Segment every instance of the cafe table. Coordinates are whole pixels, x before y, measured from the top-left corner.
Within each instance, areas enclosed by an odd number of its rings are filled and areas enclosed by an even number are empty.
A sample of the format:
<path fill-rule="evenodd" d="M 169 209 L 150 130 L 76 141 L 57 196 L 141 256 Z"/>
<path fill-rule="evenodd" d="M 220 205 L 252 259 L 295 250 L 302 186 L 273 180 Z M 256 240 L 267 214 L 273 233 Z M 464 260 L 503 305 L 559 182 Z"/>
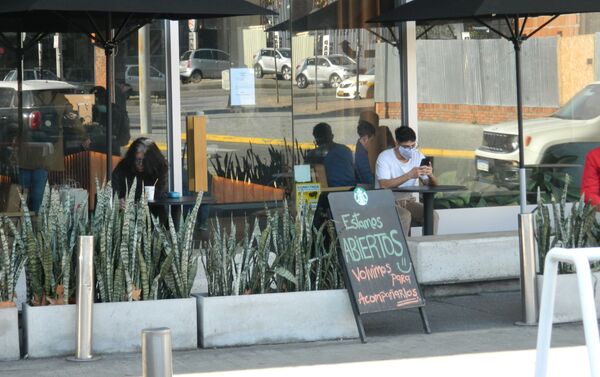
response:
<path fill-rule="evenodd" d="M 462 191 L 468 190 L 466 187 L 457 185 L 438 185 L 436 186 L 406 186 L 394 188 L 392 190 L 393 192 L 414 193 L 418 193 L 421 195 L 424 209 L 423 220 L 423 235 L 433 235 L 433 221 L 434 197 L 436 193 Z"/>
<path fill-rule="evenodd" d="M 152 199 L 154 200 L 148 200 L 148 204 L 150 207 L 159 206 L 164 206 L 168 207 L 170 213 L 176 226 L 178 226 L 178 223 L 183 206 L 193 206 L 196 202 L 197 195 L 185 195 L 175 198 L 163 197 Z M 212 204 L 216 203 L 215 199 L 207 195 L 203 195 L 201 204 Z"/>

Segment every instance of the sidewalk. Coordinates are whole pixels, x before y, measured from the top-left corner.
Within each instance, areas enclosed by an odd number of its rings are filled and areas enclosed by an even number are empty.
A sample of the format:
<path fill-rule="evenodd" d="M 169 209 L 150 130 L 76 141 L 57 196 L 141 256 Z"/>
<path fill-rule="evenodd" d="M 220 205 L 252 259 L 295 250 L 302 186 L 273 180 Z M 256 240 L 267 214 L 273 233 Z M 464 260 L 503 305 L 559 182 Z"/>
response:
<path fill-rule="evenodd" d="M 424 377 L 439 376 L 533 376 L 537 327 L 514 326 L 514 322 L 521 318 L 520 297 L 518 291 L 429 299 L 426 308 L 433 334 L 423 334 L 418 310 L 414 309 L 364 316 L 367 344 L 355 340 L 196 350 L 173 353 L 173 367 L 175 376 L 325 376 L 357 375 L 370 376 L 385 372 L 396 375 L 412 374 Z M 63 377 L 82 376 L 141 376 L 141 354 L 122 354 L 118 355 L 106 355 L 99 361 L 87 363 L 70 363 L 61 358 L 26 360 L 0 363 L 0 377 L 41 376 Z M 581 323 L 554 326 L 549 376 L 585 377 L 589 375 Z"/>

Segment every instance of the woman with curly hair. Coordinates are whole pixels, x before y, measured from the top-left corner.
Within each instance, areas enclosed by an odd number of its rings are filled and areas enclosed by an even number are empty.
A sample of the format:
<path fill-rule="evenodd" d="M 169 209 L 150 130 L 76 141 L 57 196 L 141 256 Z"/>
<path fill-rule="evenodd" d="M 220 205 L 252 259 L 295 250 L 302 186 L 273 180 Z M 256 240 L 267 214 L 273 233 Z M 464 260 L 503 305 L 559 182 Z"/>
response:
<path fill-rule="evenodd" d="M 165 197 L 168 184 L 168 164 L 165 158 L 154 141 L 148 138 L 140 137 L 133 142 L 130 146 L 124 157 L 115 168 L 112 174 L 112 184 L 114 192 L 117 194 L 120 200 L 124 200 L 128 189 L 132 186 L 134 179 L 137 181 L 135 196 L 136 201 L 140 199 L 145 186 L 155 186 L 155 198 Z"/>

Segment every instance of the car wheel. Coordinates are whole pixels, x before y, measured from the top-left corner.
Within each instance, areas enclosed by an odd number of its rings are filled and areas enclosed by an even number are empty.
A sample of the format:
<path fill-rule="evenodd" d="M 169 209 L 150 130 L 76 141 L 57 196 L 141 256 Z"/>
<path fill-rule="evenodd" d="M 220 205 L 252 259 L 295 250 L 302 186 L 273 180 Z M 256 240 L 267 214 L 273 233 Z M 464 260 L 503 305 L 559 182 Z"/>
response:
<path fill-rule="evenodd" d="M 254 67 L 254 73 L 256 78 L 262 78 L 263 76 L 263 71 L 262 67 L 258 64 L 257 63 Z"/>
<path fill-rule="evenodd" d="M 282 78 L 285 80 L 291 80 L 291 71 L 290 67 L 285 66 L 283 67 L 282 68 Z"/>
<path fill-rule="evenodd" d="M 330 77 L 329 81 L 329 85 L 334 88 L 336 88 L 340 85 L 341 81 L 341 80 L 340 76 L 336 74 L 332 74 Z"/>
<path fill-rule="evenodd" d="M 202 73 L 199 71 L 194 71 L 190 77 L 191 82 L 195 83 L 199 83 L 202 81 L 203 77 Z"/>
<path fill-rule="evenodd" d="M 296 78 L 298 88 L 303 89 L 307 87 L 308 85 L 308 81 L 305 75 L 301 74 Z"/>

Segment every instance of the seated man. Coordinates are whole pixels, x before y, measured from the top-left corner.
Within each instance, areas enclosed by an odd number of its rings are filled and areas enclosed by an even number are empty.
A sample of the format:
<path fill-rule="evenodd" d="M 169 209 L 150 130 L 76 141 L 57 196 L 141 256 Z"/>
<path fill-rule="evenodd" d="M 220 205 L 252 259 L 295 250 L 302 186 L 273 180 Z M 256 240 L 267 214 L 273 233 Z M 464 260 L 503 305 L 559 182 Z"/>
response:
<path fill-rule="evenodd" d="M 334 135 L 329 124 L 325 123 L 319 123 L 313 129 L 313 135 L 317 147 L 307 152 L 305 159 L 305 163 L 310 164 L 323 164 L 327 178 L 328 187 L 355 186 L 356 184 L 352 152 L 348 147 L 342 144 L 335 143 L 333 140 Z"/>
<path fill-rule="evenodd" d="M 368 147 L 369 143 L 374 137 L 376 133 L 376 126 L 365 116 L 362 115 L 368 112 L 364 111 L 361 115 L 357 128 L 357 131 L 359 138 L 356 144 L 355 155 L 355 173 L 358 184 L 368 185 L 372 188 L 374 184 L 374 177 L 369 160 Z M 371 111 L 367 113 L 371 113 L 374 114 L 374 119 L 378 119 L 378 115 Z"/>
<path fill-rule="evenodd" d="M 424 166 L 420 166 L 422 159 L 426 157 L 417 149 L 416 136 L 415 132 L 409 127 L 400 127 L 395 130 L 396 147 L 382 152 L 377 159 L 376 170 L 376 187 L 390 189 L 402 186 L 414 186 L 418 184 L 417 178 L 429 185 L 433 186 L 437 185 L 437 179 L 433 174 L 431 165 Z M 423 205 L 416 201 L 414 194 L 404 193 L 395 193 L 396 199 L 396 206 L 405 234 L 409 234 L 411 223 L 423 226 Z M 434 228 L 437 222 L 434 217 Z"/>
<path fill-rule="evenodd" d="M 597 209 L 600 210 L 600 148 L 596 148 L 588 153 L 585 160 L 582 178 L 581 189 L 581 194 L 584 195 L 584 200 L 594 206 L 597 206 Z"/>

